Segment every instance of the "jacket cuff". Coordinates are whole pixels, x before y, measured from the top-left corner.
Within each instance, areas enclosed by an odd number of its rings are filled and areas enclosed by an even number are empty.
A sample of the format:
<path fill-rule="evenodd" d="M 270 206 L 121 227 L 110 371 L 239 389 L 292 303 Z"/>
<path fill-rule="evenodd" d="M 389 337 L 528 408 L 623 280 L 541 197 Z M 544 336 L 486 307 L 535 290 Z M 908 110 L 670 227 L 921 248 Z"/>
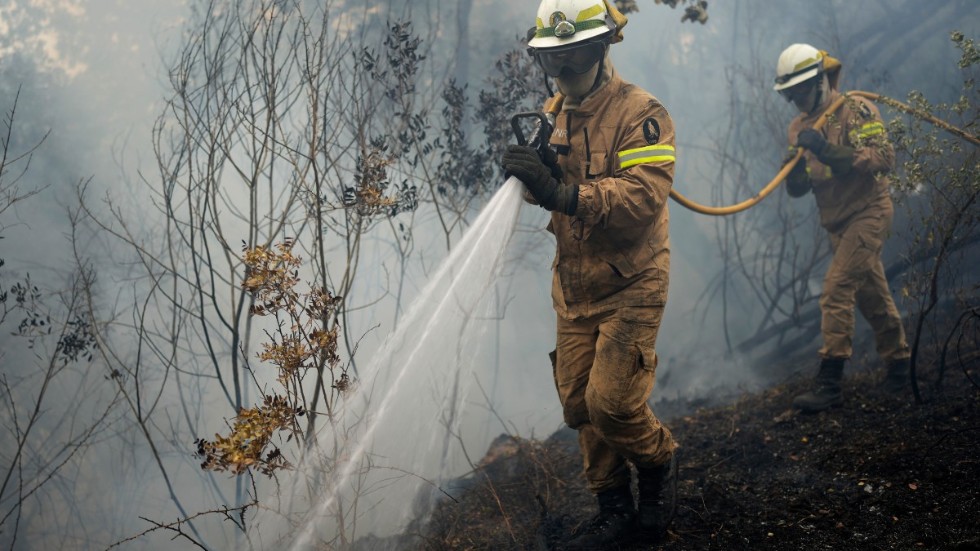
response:
<path fill-rule="evenodd" d="M 599 217 L 595 194 L 595 186 L 591 185 L 579 185 L 577 194 L 576 209 L 573 215 L 582 220 L 588 225 L 595 224 Z"/>
<path fill-rule="evenodd" d="M 570 216 L 574 216 L 577 210 L 579 201 L 579 185 L 576 184 L 572 185 L 567 185 L 562 187 L 561 193 L 559 199 L 559 203 L 556 210 Z"/>

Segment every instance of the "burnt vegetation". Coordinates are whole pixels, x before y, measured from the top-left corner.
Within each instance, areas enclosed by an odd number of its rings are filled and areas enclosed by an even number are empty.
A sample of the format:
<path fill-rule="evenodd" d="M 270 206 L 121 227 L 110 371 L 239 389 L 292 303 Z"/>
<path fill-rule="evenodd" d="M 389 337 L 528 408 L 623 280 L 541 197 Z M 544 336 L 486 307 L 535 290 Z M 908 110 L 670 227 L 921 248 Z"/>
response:
<path fill-rule="evenodd" d="M 980 364 L 975 362 L 952 375 L 930 403 L 920 405 L 873 391 L 877 376 L 866 368 L 845 380 L 845 406 L 816 415 L 801 415 L 789 408 L 793 396 L 805 389 L 805 381 L 796 380 L 756 394 L 742 396 L 731 404 L 695 410 L 667 421 L 681 444 L 678 515 L 665 543 L 633 542 L 622 545 L 623 550 L 756 549 L 786 550 L 847 549 L 938 549 L 964 551 L 980 548 L 976 527 L 980 504 L 975 482 L 980 474 L 975 444 L 980 423 L 980 388 L 974 385 Z M 484 462 L 467 477 L 473 486 L 454 500 L 445 499 L 426 523 L 400 539 L 396 548 L 444 550 L 477 549 L 561 549 L 569 534 L 595 512 L 594 499 L 585 487 L 575 435 L 566 429 L 541 442 L 511 437 L 497 438 Z"/>

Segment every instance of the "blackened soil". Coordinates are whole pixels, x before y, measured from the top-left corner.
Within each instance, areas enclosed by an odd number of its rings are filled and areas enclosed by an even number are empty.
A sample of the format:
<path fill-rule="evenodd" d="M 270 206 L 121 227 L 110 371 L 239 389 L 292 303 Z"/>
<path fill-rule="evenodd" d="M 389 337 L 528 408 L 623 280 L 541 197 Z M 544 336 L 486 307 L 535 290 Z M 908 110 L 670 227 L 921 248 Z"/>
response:
<path fill-rule="evenodd" d="M 764 549 L 769 550 L 978 550 L 980 541 L 980 392 L 962 372 L 947 374 L 941 391 L 929 389 L 926 403 L 890 397 L 875 390 L 876 375 L 866 371 L 844 379 L 845 404 L 830 411 L 808 416 L 791 411 L 791 398 L 808 386 L 802 379 L 756 394 L 743 396 L 727 406 L 698 410 L 668 422 L 680 444 L 679 511 L 666 541 L 625 543 L 620 550 Z M 559 549 L 576 527 L 595 514 L 594 499 L 585 488 L 575 434 L 566 429 L 543 442 L 500 437 L 472 478 L 473 487 L 455 501 L 444 500 L 424 525 L 401 539 L 400 547 L 437 550 Z"/>

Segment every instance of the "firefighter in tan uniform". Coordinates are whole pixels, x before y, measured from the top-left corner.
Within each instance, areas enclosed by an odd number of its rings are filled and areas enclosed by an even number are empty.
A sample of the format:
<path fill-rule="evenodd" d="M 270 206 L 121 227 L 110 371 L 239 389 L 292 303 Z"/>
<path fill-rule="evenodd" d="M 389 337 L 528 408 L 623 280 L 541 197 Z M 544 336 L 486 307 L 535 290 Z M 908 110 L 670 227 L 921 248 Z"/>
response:
<path fill-rule="evenodd" d="M 613 542 L 638 535 L 651 540 L 662 538 L 676 510 L 676 445 L 669 430 L 655 416 L 646 403 L 654 385 L 657 360 L 654 346 L 666 303 L 669 272 L 668 199 L 674 172 L 674 126 L 668 113 L 655 97 L 618 77 L 607 55 L 609 46 L 617 35 L 621 16 L 601 0 L 542 0 L 528 51 L 566 97 L 544 160 L 531 147 L 511 145 L 500 163 L 506 172 L 519 178 L 526 186 L 525 199 L 553 212 L 548 228 L 556 237 L 557 249 L 553 267 L 552 298 L 557 315 L 557 346 L 552 355 L 555 382 L 567 425 L 577 430 L 589 489 L 597 495 L 600 513 L 561 548 L 565 549 L 605 548 Z M 630 462 L 636 468 L 639 492 L 636 508 L 630 486 Z"/>
<path fill-rule="evenodd" d="M 882 388 L 896 393 L 906 389 L 909 379 L 909 351 L 900 315 L 889 290 L 881 259 L 881 252 L 892 222 L 893 207 L 889 191 L 889 174 L 894 166 L 894 152 L 876 105 L 863 98 L 849 97 L 818 132 L 811 127 L 827 106 L 841 96 L 837 88 L 841 63 L 808 44 L 793 44 L 783 51 L 778 61 L 775 88 L 802 113 L 790 123 L 788 133 L 789 143 L 805 149 L 804 156 L 787 178 L 787 192 L 795 198 L 812 191 L 818 207 L 821 225 L 829 232 L 833 257 L 825 277 L 820 302 L 823 345 L 819 352 L 821 361 L 813 390 L 796 397 L 793 406 L 806 411 L 820 411 L 842 403 L 840 384 L 845 361 L 851 356 L 856 306 L 874 330 L 877 352 L 887 369 Z"/>

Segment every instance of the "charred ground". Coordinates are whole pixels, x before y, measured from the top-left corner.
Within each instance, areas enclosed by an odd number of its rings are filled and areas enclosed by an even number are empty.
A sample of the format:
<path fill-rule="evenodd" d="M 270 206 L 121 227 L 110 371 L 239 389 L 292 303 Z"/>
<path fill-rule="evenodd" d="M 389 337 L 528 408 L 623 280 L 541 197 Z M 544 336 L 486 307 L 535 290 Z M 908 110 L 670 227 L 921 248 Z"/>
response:
<path fill-rule="evenodd" d="M 757 549 L 778 550 L 905 549 L 980 550 L 980 391 L 965 374 L 977 380 L 977 370 L 947 373 L 942 388 L 930 390 L 926 403 L 883 395 L 874 388 L 880 375 L 865 369 L 845 378 L 846 403 L 840 408 L 814 415 L 797 414 L 790 409 L 791 398 L 807 386 L 803 376 L 760 393 L 744 395 L 725 405 L 697 409 L 668 422 L 680 444 L 679 512 L 667 541 L 656 544 L 637 542 L 620 547 L 625 550 Z M 397 541 L 387 540 L 381 547 L 441 550 L 561 549 L 569 534 L 595 512 L 594 500 L 585 487 L 574 432 L 566 429 L 541 442 L 506 436 L 499 437 L 477 469 L 468 477 L 472 488 L 453 499 L 444 500 L 425 523 Z"/>

